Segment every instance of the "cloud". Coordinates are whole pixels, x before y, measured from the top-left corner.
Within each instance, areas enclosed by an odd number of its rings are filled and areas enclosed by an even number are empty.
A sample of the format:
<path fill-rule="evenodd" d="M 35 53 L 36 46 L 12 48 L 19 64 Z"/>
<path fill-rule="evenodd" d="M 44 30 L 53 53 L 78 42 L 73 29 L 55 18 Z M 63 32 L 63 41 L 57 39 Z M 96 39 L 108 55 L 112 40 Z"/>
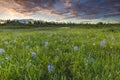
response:
<path fill-rule="evenodd" d="M 37 13 L 42 13 L 46 15 L 59 17 L 60 18 L 67 19 L 71 18 L 82 19 L 98 19 L 104 17 L 106 17 L 108 14 L 108 18 L 110 16 L 115 16 L 117 13 L 117 16 L 120 16 L 120 0 L 0 0 L 0 7 L 3 8 L 5 9 L 3 10 L 8 10 L 10 13 L 10 11 L 15 13 L 17 14 L 21 14 L 25 16 L 35 15 Z M 0 14 L 2 14 L 1 12 Z"/>

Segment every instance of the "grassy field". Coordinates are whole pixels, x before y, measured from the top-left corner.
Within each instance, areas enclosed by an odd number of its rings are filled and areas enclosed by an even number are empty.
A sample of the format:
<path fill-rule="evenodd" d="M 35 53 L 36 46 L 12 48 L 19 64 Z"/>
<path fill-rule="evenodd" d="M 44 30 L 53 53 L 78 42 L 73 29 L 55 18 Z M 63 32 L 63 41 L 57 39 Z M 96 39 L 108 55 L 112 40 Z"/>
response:
<path fill-rule="evenodd" d="M 55 28 L 45 28 L 17 30 L 1 29 L 0 32 L 0 80 L 120 80 L 120 28 L 118 27 L 97 28 L 92 28 L 92 27 L 88 29 L 86 28 L 72 27 L 63 27 L 57 28 L 53 27 Z"/>

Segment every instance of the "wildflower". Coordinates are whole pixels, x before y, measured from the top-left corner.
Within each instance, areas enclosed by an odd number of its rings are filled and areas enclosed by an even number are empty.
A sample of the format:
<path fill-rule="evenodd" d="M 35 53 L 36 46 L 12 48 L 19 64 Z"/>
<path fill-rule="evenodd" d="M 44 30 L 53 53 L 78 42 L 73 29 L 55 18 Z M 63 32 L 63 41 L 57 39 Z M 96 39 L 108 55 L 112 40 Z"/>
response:
<path fill-rule="evenodd" d="M 93 61 L 93 59 L 91 55 L 89 55 L 87 59 L 88 60 L 88 64 L 91 65 Z"/>
<path fill-rule="evenodd" d="M 103 39 L 100 43 L 100 45 L 101 47 L 105 47 L 105 41 Z"/>
<path fill-rule="evenodd" d="M 34 59 L 36 57 L 36 53 L 35 52 L 31 52 L 33 53 L 31 54 Z"/>
<path fill-rule="evenodd" d="M 0 53 L 4 54 L 5 52 L 5 50 L 4 49 L 0 49 Z"/>
<path fill-rule="evenodd" d="M 8 41 L 5 41 L 4 44 L 7 45 L 8 45 Z"/>
<path fill-rule="evenodd" d="M 31 62 L 30 62 L 28 62 L 26 66 L 28 67 L 33 65 L 32 64 Z"/>
<path fill-rule="evenodd" d="M 2 42 L 3 41 L 6 39 L 2 38 Z"/>
<path fill-rule="evenodd" d="M 28 36 L 28 41 L 30 41 L 30 36 Z"/>
<path fill-rule="evenodd" d="M 16 40 L 13 41 L 16 42 Z"/>
<path fill-rule="evenodd" d="M 0 59 L 0 64 L 1 66 L 2 62 Z"/>
<path fill-rule="evenodd" d="M 5 58 L 7 61 L 10 61 L 10 57 L 9 56 Z"/>
<path fill-rule="evenodd" d="M 48 71 L 50 74 L 53 70 L 53 67 L 51 63 L 48 65 Z"/>
<path fill-rule="evenodd" d="M 47 50 L 49 49 L 49 45 L 48 42 L 45 42 L 45 46 Z"/>
<path fill-rule="evenodd" d="M 78 46 L 74 46 L 74 51 L 78 51 Z"/>
<path fill-rule="evenodd" d="M 26 45 L 26 49 L 29 49 L 29 45 Z"/>
<path fill-rule="evenodd" d="M 112 36 L 111 41 L 114 41 L 116 39 L 113 37 Z"/>
<path fill-rule="evenodd" d="M 8 41 L 11 43 L 12 43 L 12 40 Z"/>
<path fill-rule="evenodd" d="M 17 38 L 18 37 L 14 36 L 14 42 L 16 42 Z"/>
<path fill-rule="evenodd" d="M 20 36 L 22 36 L 22 33 L 19 33 Z"/>

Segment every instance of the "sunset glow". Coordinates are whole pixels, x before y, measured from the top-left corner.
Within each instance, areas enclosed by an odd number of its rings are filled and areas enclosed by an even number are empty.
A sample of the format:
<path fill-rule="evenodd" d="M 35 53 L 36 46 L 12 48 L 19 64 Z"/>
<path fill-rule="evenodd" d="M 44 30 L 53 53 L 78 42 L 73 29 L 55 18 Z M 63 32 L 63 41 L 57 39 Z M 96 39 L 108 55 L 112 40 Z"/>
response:
<path fill-rule="evenodd" d="M 50 21 L 54 21 L 75 22 L 97 22 L 101 21 L 106 22 L 120 22 L 120 0 L 0 0 L 0 19 L 30 19 L 41 20 Z"/>

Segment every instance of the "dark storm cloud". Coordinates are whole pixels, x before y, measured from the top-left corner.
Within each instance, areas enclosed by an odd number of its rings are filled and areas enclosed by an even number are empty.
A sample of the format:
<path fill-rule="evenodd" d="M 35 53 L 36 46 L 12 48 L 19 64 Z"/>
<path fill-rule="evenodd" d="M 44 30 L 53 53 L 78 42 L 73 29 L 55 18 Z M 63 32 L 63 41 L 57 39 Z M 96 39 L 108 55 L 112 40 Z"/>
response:
<path fill-rule="evenodd" d="M 62 16 L 64 18 L 76 18 L 80 19 L 78 18 L 87 19 L 95 19 L 104 17 L 119 16 L 120 16 L 120 0 L 10 0 L 8 1 L 12 1 L 15 3 L 13 4 L 9 4 L 12 5 L 18 5 L 16 6 L 9 7 L 11 8 L 15 11 L 23 14 L 30 14 L 34 15 L 37 12 L 44 12 L 47 16 L 48 14 L 51 15 Z M 2 2 L 6 2 L 9 0 L 5 0 Z M 2 4 L 1 2 L 0 4 Z"/>

